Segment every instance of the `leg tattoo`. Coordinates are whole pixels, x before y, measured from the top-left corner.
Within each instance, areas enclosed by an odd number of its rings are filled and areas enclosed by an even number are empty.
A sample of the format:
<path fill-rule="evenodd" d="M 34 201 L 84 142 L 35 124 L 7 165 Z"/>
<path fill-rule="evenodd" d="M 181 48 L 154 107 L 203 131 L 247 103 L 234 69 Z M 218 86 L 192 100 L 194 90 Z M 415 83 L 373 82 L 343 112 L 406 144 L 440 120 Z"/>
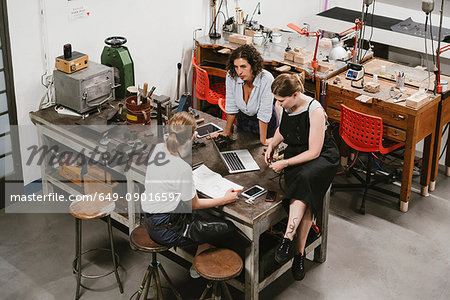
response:
<path fill-rule="evenodd" d="M 289 224 L 288 227 L 290 230 L 287 234 L 290 234 L 294 232 L 296 228 L 296 227 L 295 223 L 298 218 L 297 217 L 292 220 L 292 224 Z"/>

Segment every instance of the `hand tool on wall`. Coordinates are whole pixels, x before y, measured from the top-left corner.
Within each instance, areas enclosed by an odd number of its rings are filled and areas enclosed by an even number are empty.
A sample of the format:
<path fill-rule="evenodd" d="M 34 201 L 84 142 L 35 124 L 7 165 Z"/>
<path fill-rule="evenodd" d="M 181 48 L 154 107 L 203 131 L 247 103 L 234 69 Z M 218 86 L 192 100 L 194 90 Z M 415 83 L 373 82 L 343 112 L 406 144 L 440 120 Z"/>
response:
<path fill-rule="evenodd" d="M 177 79 L 177 93 L 176 100 L 179 100 L 180 98 L 180 85 L 181 69 L 182 65 L 183 64 L 179 63 L 177 65 L 178 70 Z"/>

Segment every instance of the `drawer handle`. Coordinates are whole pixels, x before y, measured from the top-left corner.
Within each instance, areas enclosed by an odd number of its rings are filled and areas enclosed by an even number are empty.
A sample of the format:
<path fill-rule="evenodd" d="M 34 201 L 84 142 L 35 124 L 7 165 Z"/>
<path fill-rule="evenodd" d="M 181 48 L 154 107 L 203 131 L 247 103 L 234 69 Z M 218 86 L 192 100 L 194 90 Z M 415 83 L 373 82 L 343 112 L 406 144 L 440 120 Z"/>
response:
<path fill-rule="evenodd" d="M 343 103 L 343 100 L 337 100 L 334 102 L 339 103 Z"/>
<path fill-rule="evenodd" d="M 395 132 L 391 135 L 395 136 L 399 136 L 400 134 L 397 132 Z"/>
<path fill-rule="evenodd" d="M 341 115 L 337 114 L 332 115 L 335 117 L 341 117 L 339 116 Z"/>
<path fill-rule="evenodd" d="M 394 120 L 400 121 L 405 119 L 405 116 L 401 115 L 397 115 L 397 116 L 394 115 L 392 116 Z"/>

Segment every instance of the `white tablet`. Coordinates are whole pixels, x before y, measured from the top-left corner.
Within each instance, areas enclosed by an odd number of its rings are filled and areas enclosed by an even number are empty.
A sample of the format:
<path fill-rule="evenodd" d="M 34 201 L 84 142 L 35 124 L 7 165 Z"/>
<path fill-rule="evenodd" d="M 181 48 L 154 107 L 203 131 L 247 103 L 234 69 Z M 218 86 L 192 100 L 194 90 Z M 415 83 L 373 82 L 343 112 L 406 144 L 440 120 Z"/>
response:
<path fill-rule="evenodd" d="M 197 136 L 198 138 L 202 138 L 208 136 L 208 134 L 211 134 L 217 132 L 222 132 L 223 130 L 223 129 L 213 123 L 208 123 L 201 126 L 197 127 L 197 130 L 196 130 L 198 134 Z"/>

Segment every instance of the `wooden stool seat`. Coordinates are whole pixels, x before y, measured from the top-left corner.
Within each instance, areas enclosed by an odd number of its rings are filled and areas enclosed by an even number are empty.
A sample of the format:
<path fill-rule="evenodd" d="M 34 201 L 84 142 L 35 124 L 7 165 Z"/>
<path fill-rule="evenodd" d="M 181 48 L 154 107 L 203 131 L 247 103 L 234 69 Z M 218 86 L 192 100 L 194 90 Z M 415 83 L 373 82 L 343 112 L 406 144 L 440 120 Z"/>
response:
<path fill-rule="evenodd" d="M 238 254 L 231 250 L 227 249 L 215 248 L 210 249 L 206 250 L 196 256 L 193 263 L 194 267 L 201 276 L 207 279 L 212 280 L 224 281 L 235 277 L 239 275 L 243 267 L 243 262 L 241 258 Z"/>
<path fill-rule="evenodd" d="M 169 249 L 169 247 L 161 245 L 153 241 L 149 236 L 145 225 L 141 224 L 133 230 L 130 236 L 130 242 L 136 249 L 134 250 L 152 253 L 152 260 L 148 266 L 142 282 L 136 295 L 135 300 L 139 300 L 142 294 L 144 300 L 147 300 L 148 293 L 153 279 L 153 299 L 159 300 L 164 298 L 163 297 L 161 282 L 159 274 L 161 273 L 166 280 L 177 300 L 182 300 L 182 298 L 178 291 L 176 290 L 161 263 L 157 259 L 157 253 L 165 251 Z"/>
<path fill-rule="evenodd" d="M 131 243 L 137 248 L 137 250 L 145 252 L 154 252 L 156 253 L 165 251 L 169 249 L 169 247 L 161 245 L 155 242 L 150 238 L 146 229 L 145 225 L 141 224 L 136 228 L 132 231 L 130 238 Z"/>
<path fill-rule="evenodd" d="M 115 209 L 115 202 L 95 200 L 93 201 L 75 201 L 71 203 L 70 208 L 70 212 L 75 218 L 84 220 L 97 219 L 107 216 Z"/>

